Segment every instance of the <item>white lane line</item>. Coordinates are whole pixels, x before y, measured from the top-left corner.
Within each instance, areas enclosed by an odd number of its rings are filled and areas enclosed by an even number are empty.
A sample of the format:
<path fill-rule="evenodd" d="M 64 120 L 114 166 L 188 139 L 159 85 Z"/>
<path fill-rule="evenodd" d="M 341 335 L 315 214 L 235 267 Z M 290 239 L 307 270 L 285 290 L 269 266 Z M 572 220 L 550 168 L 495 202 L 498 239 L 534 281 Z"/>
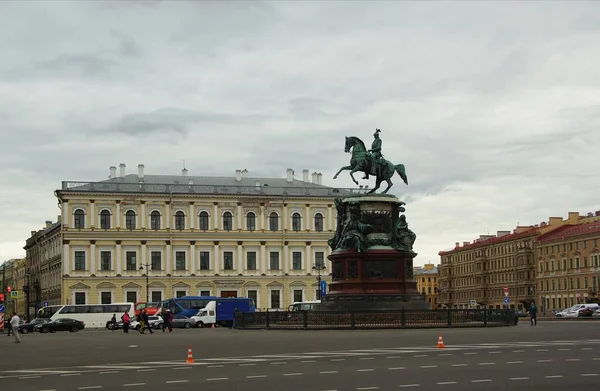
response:
<path fill-rule="evenodd" d="M 275 362 L 271 363 L 271 365 L 284 365 L 288 363 L 286 362 Z"/>
<path fill-rule="evenodd" d="M 339 372 L 337 371 L 322 371 L 318 373 L 322 374 L 335 374 Z"/>
<path fill-rule="evenodd" d="M 457 382 L 451 381 L 447 382 L 441 382 L 435 383 L 438 385 L 446 385 L 457 384 Z"/>
<path fill-rule="evenodd" d="M 546 352 L 549 350 L 547 349 L 536 349 L 536 352 Z"/>
<path fill-rule="evenodd" d="M 470 382 L 475 383 L 491 382 L 493 381 L 490 379 L 481 379 L 479 380 L 473 380 Z"/>
<path fill-rule="evenodd" d="M 525 380 L 529 380 L 529 377 L 517 377 L 515 378 L 511 378 L 508 380 L 514 381 Z"/>
<path fill-rule="evenodd" d="M 26 379 L 36 379 L 42 377 L 40 376 L 25 376 L 17 378 L 21 380 Z"/>
<path fill-rule="evenodd" d="M 70 374 L 63 374 L 59 375 L 62 377 L 75 376 L 79 376 L 82 374 L 80 373 L 74 373 Z"/>
<path fill-rule="evenodd" d="M 487 353 L 491 354 L 499 354 L 502 352 L 498 351 L 491 351 Z"/>
<path fill-rule="evenodd" d="M 399 359 L 403 357 L 400 356 L 390 356 L 386 357 L 386 359 Z"/>
<path fill-rule="evenodd" d="M 448 354 L 439 354 L 438 356 L 442 357 L 447 356 L 452 356 L 452 354 L 450 353 L 446 353 Z"/>
<path fill-rule="evenodd" d="M 521 364 L 525 362 L 523 361 L 508 361 L 510 362 L 506 362 L 506 364 Z"/>
<path fill-rule="evenodd" d="M 222 368 L 225 366 L 223 365 L 209 365 L 211 366 L 207 366 L 207 368 Z M 240 364 L 240 366 L 241 366 L 246 364 Z M 252 364 L 250 365 L 254 365 L 256 364 Z"/>
<path fill-rule="evenodd" d="M 558 351 L 569 351 L 572 349 L 568 348 L 560 348 L 562 349 L 558 349 Z"/>
<path fill-rule="evenodd" d="M 427 355 L 423 354 L 419 355 L 414 355 L 415 358 L 418 358 L 427 357 Z"/>
<path fill-rule="evenodd" d="M 549 375 L 547 376 L 544 377 L 550 379 L 553 378 L 561 378 L 564 376 L 560 375 Z"/>
<path fill-rule="evenodd" d="M 388 370 L 403 370 L 406 368 L 404 367 L 392 367 L 388 368 Z"/>
<path fill-rule="evenodd" d="M 79 390 L 96 389 L 99 389 L 103 387 L 101 386 L 84 386 L 82 387 L 78 387 Z"/>
<path fill-rule="evenodd" d="M 476 352 L 467 352 L 463 353 L 463 355 L 475 355 L 479 353 Z"/>
<path fill-rule="evenodd" d="M 430 368 L 437 368 L 437 365 L 427 365 L 425 366 L 421 366 L 419 367 L 423 369 Z"/>
<path fill-rule="evenodd" d="M 344 361 L 347 359 L 330 359 L 330 361 L 335 362 Z"/>
<path fill-rule="evenodd" d="M 41 391 L 58 391 L 55 389 L 45 389 L 43 390 L 38 390 Z"/>
<path fill-rule="evenodd" d="M 553 362 L 553 360 L 551 359 L 544 359 L 542 360 L 537 360 L 538 363 L 544 363 Z"/>
<path fill-rule="evenodd" d="M 156 371 L 156 369 L 140 369 L 136 371 L 140 372 L 147 372 Z"/>
<path fill-rule="evenodd" d="M 592 358 L 593 361 L 600 361 L 600 358 Z"/>
<path fill-rule="evenodd" d="M 301 376 L 304 374 L 302 373 L 290 373 L 286 374 L 283 374 L 283 376 Z"/>
<path fill-rule="evenodd" d="M 516 353 L 523 353 L 526 351 L 524 350 L 514 350 L 511 352 Z"/>
<path fill-rule="evenodd" d="M 192 369 L 192 367 L 176 367 L 171 369 L 175 370 L 183 370 Z"/>
<path fill-rule="evenodd" d="M 303 363 L 315 363 L 318 361 L 314 360 L 306 360 L 302 361 L 299 362 Z"/>
<path fill-rule="evenodd" d="M 488 362 L 484 363 L 479 363 L 478 365 L 482 366 L 491 365 L 496 365 L 496 363 L 493 363 Z"/>
<path fill-rule="evenodd" d="M 420 387 L 420 384 L 406 384 L 404 385 L 399 385 L 400 388 L 405 388 L 416 387 Z"/>
<path fill-rule="evenodd" d="M 245 366 L 256 366 L 256 364 L 252 363 L 247 363 L 245 364 L 239 364 L 240 367 Z"/>
<path fill-rule="evenodd" d="M 581 348 L 581 350 L 591 350 L 594 348 Z"/>
<path fill-rule="evenodd" d="M 361 369 L 357 370 L 357 372 L 371 372 L 375 370 L 373 369 Z"/>
<path fill-rule="evenodd" d="M 361 357 L 363 358 L 359 358 L 359 360 L 373 360 L 376 358 L 372 357 Z"/>
<path fill-rule="evenodd" d="M 464 367 L 468 366 L 468 364 L 453 364 L 452 367 Z"/>
<path fill-rule="evenodd" d="M 376 390 L 380 388 L 378 387 L 361 387 L 356 389 L 358 390 L 356 391 L 371 390 Z"/>
<path fill-rule="evenodd" d="M 170 381 L 166 381 L 165 383 L 168 384 L 183 383 L 187 383 L 190 381 L 186 380 L 174 380 Z"/>
<path fill-rule="evenodd" d="M 581 361 L 581 359 L 577 358 L 574 358 L 570 359 L 566 359 L 566 361 L 571 362 L 577 361 Z"/>
<path fill-rule="evenodd" d="M 245 377 L 248 379 L 261 378 L 265 378 L 268 376 L 264 375 L 250 375 Z"/>
<path fill-rule="evenodd" d="M 99 374 L 110 374 L 119 373 L 119 371 L 107 371 L 103 372 L 99 372 Z"/>
<path fill-rule="evenodd" d="M 229 380 L 229 378 L 221 377 L 223 378 L 207 378 L 206 381 L 216 381 Z"/>
<path fill-rule="evenodd" d="M 131 383 L 127 384 L 124 384 L 121 386 L 126 387 L 133 387 L 140 386 L 144 386 L 148 383 Z"/>
<path fill-rule="evenodd" d="M 589 374 L 581 374 L 582 377 L 592 377 L 599 376 L 599 374 L 593 373 Z"/>

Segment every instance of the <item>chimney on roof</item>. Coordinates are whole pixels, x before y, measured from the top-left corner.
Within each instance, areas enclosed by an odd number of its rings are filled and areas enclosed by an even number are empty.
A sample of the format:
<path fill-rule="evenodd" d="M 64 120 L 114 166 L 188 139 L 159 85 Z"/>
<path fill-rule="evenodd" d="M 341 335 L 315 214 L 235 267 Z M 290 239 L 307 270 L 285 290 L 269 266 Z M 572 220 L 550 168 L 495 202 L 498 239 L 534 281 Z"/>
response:
<path fill-rule="evenodd" d="M 463 246 L 467 246 L 471 243 L 469 242 L 467 242 L 463 241 Z"/>
<path fill-rule="evenodd" d="M 510 231 L 497 231 L 497 237 L 502 237 L 510 234 Z"/>
<path fill-rule="evenodd" d="M 52 225 L 52 221 L 48 220 L 46 220 L 45 223 L 45 228 L 50 228 Z"/>
<path fill-rule="evenodd" d="M 312 176 L 312 182 L 313 184 L 317 184 L 318 180 L 318 174 L 317 172 L 313 172 L 311 176 Z"/>
<path fill-rule="evenodd" d="M 138 164 L 138 177 L 140 180 L 144 178 L 144 165 L 142 164 Z"/>
<path fill-rule="evenodd" d="M 290 168 L 289 167 L 286 171 L 286 181 L 289 182 L 293 182 L 294 172 L 294 170 Z"/>
<path fill-rule="evenodd" d="M 549 225 L 551 226 L 558 225 L 562 224 L 563 220 L 562 217 L 549 217 Z"/>
<path fill-rule="evenodd" d="M 455 248 L 456 248 L 460 247 L 460 243 L 459 242 L 455 242 Z"/>
<path fill-rule="evenodd" d="M 317 176 L 317 180 L 319 185 L 322 185 L 322 173 L 318 173 Z"/>
<path fill-rule="evenodd" d="M 309 170 L 307 169 L 303 169 L 303 182 L 309 182 Z"/>
<path fill-rule="evenodd" d="M 187 176 L 188 170 L 185 168 L 183 168 L 182 171 L 182 176 Z"/>
<path fill-rule="evenodd" d="M 120 172 L 119 176 L 121 177 L 125 177 L 126 173 L 126 167 L 125 163 L 121 163 L 119 164 Z"/>
<path fill-rule="evenodd" d="M 236 175 L 235 174 L 235 179 L 237 182 L 241 181 L 242 177 L 242 170 L 240 169 L 236 169 L 235 173 Z"/>
<path fill-rule="evenodd" d="M 258 181 L 255 181 L 255 186 L 256 190 L 261 190 L 261 185 L 260 181 L 256 180 Z"/>
<path fill-rule="evenodd" d="M 579 212 L 569 212 L 568 215 L 568 219 L 569 221 L 578 220 L 579 218 Z"/>
<path fill-rule="evenodd" d="M 246 178 L 248 174 L 248 170 L 246 169 L 245 168 L 242 172 L 242 178 Z"/>
<path fill-rule="evenodd" d="M 116 177 L 116 170 L 117 170 L 116 166 L 110 166 L 110 173 L 109 178 L 111 179 Z"/>

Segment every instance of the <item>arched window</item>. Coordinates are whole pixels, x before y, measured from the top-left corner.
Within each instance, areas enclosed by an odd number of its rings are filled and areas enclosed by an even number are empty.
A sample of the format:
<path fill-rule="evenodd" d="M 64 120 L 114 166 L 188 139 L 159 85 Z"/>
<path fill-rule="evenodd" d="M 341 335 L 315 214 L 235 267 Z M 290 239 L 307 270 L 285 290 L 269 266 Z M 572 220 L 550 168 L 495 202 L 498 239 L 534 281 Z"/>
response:
<path fill-rule="evenodd" d="M 322 232 L 324 227 L 323 220 L 323 216 L 321 213 L 317 213 L 314 217 L 314 221 L 315 231 L 320 232 Z"/>
<path fill-rule="evenodd" d="M 301 229 L 301 216 L 300 214 L 296 212 L 297 213 L 293 213 L 292 218 L 292 227 L 293 231 L 300 231 Z"/>
<path fill-rule="evenodd" d="M 77 209 L 74 213 L 74 224 L 75 228 L 80 229 L 86 228 L 85 227 L 85 213 L 82 209 Z"/>
<path fill-rule="evenodd" d="M 233 229 L 233 217 L 231 213 L 232 212 L 225 212 L 223 215 L 223 229 L 227 231 L 229 231 Z"/>
<path fill-rule="evenodd" d="M 180 230 L 186 229 L 185 228 L 185 216 L 184 212 L 180 211 L 177 211 L 175 214 L 175 229 Z"/>
<path fill-rule="evenodd" d="M 100 225 L 101 229 L 110 229 L 111 225 L 111 215 L 110 211 L 106 210 L 102 210 L 100 214 Z"/>
<path fill-rule="evenodd" d="M 207 212 L 206 211 L 202 211 L 199 215 L 199 229 L 204 230 L 208 230 L 209 228 L 209 216 Z"/>
<path fill-rule="evenodd" d="M 161 216 L 159 211 L 152 211 L 150 215 L 150 221 L 151 229 L 158 230 L 161 228 Z"/>
<path fill-rule="evenodd" d="M 125 216 L 126 218 L 126 229 L 136 229 L 136 215 L 134 211 L 132 210 L 128 210 L 130 211 L 127 211 Z"/>
<path fill-rule="evenodd" d="M 248 231 L 252 231 L 256 230 L 256 216 L 254 212 L 249 212 L 246 216 L 246 223 L 247 229 Z"/>
<path fill-rule="evenodd" d="M 276 212 L 272 212 L 269 216 L 269 229 L 272 231 L 277 231 L 278 229 L 278 221 L 279 217 Z"/>

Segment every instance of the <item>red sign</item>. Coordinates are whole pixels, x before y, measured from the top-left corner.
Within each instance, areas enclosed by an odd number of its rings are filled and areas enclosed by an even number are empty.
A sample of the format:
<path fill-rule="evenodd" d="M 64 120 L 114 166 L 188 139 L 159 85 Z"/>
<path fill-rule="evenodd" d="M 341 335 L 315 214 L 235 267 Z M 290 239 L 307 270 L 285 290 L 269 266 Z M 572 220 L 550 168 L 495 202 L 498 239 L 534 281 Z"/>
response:
<path fill-rule="evenodd" d="M 0 293 L 0 302 L 4 302 L 4 294 L 2 293 Z"/>

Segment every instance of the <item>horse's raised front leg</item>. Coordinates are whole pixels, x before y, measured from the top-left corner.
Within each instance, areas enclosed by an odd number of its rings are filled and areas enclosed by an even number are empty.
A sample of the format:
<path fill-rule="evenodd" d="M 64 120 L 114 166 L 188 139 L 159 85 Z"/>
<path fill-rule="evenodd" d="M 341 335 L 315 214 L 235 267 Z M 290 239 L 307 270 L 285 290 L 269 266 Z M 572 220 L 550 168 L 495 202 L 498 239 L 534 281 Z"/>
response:
<path fill-rule="evenodd" d="M 334 175 L 333 179 L 337 179 L 338 176 L 342 171 L 347 170 L 351 170 L 354 168 L 350 165 L 348 166 L 341 167 L 339 171 Z"/>
<path fill-rule="evenodd" d="M 388 190 L 392 187 L 393 184 L 391 180 L 390 179 L 386 179 L 386 180 L 388 184 L 387 188 L 382 192 L 382 194 L 386 194 Z"/>
<path fill-rule="evenodd" d="M 359 185 L 359 182 L 355 179 L 356 178 L 352 175 L 356 172 L 360 171 L 360 167 L 355 167 L 351 170 L 350 175 L 352 179 L 356 185 Z"/>

